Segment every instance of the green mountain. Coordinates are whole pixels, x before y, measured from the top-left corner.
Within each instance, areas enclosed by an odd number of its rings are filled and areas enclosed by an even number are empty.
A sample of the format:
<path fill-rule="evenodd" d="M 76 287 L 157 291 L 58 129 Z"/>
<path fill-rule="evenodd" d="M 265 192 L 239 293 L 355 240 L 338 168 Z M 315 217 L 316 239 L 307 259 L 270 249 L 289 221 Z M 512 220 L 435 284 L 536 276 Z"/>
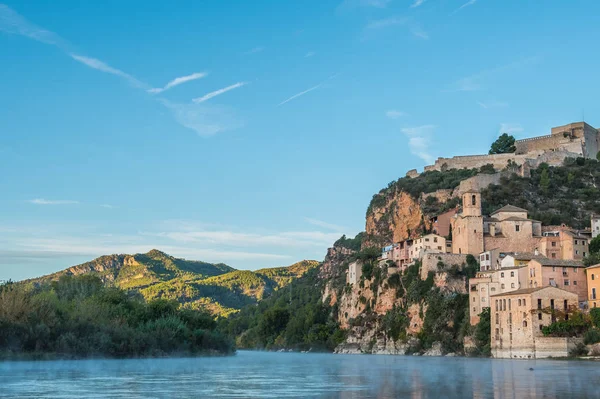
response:
<path fill-rule="evenodd" d="M 62 271 L 25 282 L 38 285 L 58 280 L 63 276 L 93 275 L 99 277 L 105 285 L 138 292 L 148 301 L 157 298 L 176 300 L 182 304 L 184 308 L 206 310 L 215 315 L 227 316 L 238 311 L 244 306 L 256 303 L 310 270 L 318 266 L 319 262 L 306 260 L 287 267 L 280 267 L 255 271 L 237 270 L 223 263 L 215 264 L 176 258 L 155 249 L 145 254 L 125 255 L 106 255 L 85 263 L 71 267 Z"/>

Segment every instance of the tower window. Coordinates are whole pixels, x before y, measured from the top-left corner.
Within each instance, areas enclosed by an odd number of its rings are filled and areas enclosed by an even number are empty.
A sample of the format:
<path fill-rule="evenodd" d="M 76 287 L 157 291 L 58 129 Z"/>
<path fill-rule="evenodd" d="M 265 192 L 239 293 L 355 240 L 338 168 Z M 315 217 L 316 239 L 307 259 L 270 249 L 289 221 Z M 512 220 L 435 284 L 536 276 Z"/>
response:
<path fill-rule="evenodd" d="M 472 195 L 471 201 L 473 206 L 477 205 L 476 204 L 476 195 Z"/>

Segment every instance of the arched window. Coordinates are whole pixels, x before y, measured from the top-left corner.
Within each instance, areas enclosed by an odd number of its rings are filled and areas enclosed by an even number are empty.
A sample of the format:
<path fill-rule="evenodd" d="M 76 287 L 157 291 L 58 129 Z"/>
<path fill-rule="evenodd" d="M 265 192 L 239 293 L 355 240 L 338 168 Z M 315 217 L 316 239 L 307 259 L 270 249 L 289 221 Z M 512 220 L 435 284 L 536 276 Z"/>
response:
<path fill-rule="evenodd" d="M 518 306 L 521 306 L 521 299 L 518 299 Z"/>
<path fill-rule="evenodd" d="M 473 206 L 476 205 L 476 195 L 472 195 L 471 201 Z"/>
<path fill-rule="evenodd" d="M 523 327 L 527 327 L 527 322 L 525 319 L 523 322 Z"/>

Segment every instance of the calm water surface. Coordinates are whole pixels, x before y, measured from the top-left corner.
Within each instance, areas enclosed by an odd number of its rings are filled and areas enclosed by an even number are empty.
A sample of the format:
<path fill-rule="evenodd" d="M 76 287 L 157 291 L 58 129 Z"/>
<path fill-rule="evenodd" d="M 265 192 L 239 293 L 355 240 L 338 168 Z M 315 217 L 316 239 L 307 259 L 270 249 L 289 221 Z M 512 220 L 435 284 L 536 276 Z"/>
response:
<path fill-rule="evenodd" d="M 600 398 L 600 363 L 581 361 L 521 361 L 480 359 L 353 355 L 243 352 L 232 357 L 222 358 L 147 359 L 143 360 L 97 360 L 42 362 L 0 362 L 0 397 L 15 398 L 310 398 L 575 398 Z"/>

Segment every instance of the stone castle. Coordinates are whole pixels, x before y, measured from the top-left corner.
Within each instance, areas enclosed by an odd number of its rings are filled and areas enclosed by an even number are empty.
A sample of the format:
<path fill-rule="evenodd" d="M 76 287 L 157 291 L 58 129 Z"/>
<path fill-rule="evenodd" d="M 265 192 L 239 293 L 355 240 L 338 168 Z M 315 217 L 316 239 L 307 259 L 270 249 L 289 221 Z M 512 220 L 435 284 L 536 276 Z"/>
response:
<path fill-rule="evenodd" d="M 521 175 L 527 176 L 531 168 L 537 168 L 542 162 L 554 166 L 561 165 L 566 158 L 580 157 L 595 158 L 600 150 L 600 129 L 595 128 L 584 122 L 576 122 L 550 129 L 552 134 L 519 140 L 515 142 L 516 149 L 514 153 L 482 155 L 457 156 L 449 158 L 439 157 L 433 165 L 426 166 L 423 171 L 442 171 L 450 169 L 477 168 L 490 164 L 497 170 L 503 170 L 512 163 Z M 418 177 L 418 172 L 413 169 L 407 173 L 408 177 Z"/>

